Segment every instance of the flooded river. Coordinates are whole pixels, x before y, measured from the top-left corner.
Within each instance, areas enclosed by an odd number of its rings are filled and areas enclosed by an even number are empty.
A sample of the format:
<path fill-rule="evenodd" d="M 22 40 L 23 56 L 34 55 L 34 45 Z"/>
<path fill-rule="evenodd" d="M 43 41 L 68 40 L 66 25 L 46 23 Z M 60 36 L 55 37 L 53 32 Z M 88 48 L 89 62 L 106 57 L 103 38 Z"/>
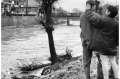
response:
<path fill-rule="evenodd" d="M 2 51 L 1 55 L 2 61 L 2 69 L 6 70 L 6 69 L 10 68 L 9 67 L 14 65 L 17 59 L 28 58 L 40 58 L 40 60 L 41 62 L 46 60 L 46 58 L 50 57 L 50 55 L 48 43 L 48 37 L 46 31 L 45 33 L 45 29 L 41 29 L 44 27 L 40 26 L 34 26 L 36 27 L 22 28 L 11 28 L 5 27 L 2 31 Z M 55 44 L 56 52 L 58 55 L 63 53 L 65 54 L 66 47 L 67 47 L 71 50 L 73 50 L 72 55 L 74 56 L 78 56 L 82 55 L 82 49 L 80 35 L 80 31 L 79 22 L 70 22 L 74 25 L 72 26 L 66 26 L 66 24 L 57 25 L 55 26 L 55 30 L 53 32 L 54 40 Z M 75 25 L 76 24 L 78 25 Z"/>

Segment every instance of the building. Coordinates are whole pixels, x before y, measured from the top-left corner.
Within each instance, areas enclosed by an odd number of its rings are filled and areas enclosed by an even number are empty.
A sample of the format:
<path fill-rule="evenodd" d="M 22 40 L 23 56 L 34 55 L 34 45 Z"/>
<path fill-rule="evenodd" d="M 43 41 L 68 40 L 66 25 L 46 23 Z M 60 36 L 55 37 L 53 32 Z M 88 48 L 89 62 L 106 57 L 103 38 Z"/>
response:
<path fill-rule="evenodd" d="M 38 8 L 40 4 L 34 0 L 2 0 L 2 13 L 4 14 L 5 13 L 6 15 L 6 12 L 11 12 L 14 14 L 28 14 L 31 13 L 29 14 L 33 13 L 33 14 L 37 11 L 37 7 Z M 12 10 L 13 11 L 11 11 L 11 10 Z"/>

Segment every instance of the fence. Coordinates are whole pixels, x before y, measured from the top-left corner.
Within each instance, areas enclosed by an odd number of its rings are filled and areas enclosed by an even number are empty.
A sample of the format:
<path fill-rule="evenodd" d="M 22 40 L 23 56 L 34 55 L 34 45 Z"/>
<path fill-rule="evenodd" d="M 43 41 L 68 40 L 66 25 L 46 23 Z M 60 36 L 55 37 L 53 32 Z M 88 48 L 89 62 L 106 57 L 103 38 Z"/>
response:
<path fill-rule="evenodd" d="M 38 21 L 36 20 L 35 16 L 2 16 L 1 19 L 1 24 L 2 28 L 4 26 L 16 26 L 29 25 L 39 25 Z"/>

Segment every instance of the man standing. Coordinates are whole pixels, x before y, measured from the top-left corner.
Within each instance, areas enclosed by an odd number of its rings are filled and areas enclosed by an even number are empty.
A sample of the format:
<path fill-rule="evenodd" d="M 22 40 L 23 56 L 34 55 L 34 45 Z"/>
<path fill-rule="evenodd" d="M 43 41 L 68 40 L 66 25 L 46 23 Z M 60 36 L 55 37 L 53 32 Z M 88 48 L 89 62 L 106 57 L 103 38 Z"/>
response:
<path fill-rule="evenodd" d="M 86 14 L 87 10 L 89 10 L 89 9 L 93 11 L 94 9 L 94 5 L 95 5 L 94 1 L 87 1 L 86 4 L 86 12 L 82 14 L 81 13 L 80 20 L 81 25 L 80 23 L 81 29 L 81 35 L 83 50 L 83 61 L 84 67 L 86 78 L 86 79 L 90 79 L 90 66 L 91 62 L 92 54 L 93 51 L 90 49 L 90 45 L 92 41 L 92 37 L 94 29 L 91 25 L 87 19 L 87 15 Z M 100 79 L 102 79 L 101 77 Z"/>

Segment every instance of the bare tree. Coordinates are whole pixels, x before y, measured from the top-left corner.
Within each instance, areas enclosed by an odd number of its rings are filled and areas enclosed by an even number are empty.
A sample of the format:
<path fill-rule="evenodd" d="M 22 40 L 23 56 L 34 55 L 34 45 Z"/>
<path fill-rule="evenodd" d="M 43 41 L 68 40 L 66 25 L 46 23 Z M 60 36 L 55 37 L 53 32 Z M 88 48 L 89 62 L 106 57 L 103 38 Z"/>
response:
<path fill-rule="evenodd" d="M 50 53 L 51 57 L 51 61 L 53 65 L 54 64 L 58 61 L 55 48 L 54 44 L 53 33 L 52 32 L 54 29 L 52 25 L 52 20 L 51 15 L 54 2 L 58 1 L 56 0 L 36 0 L 37 2 L 42 1 L 42 4 L 40 8 L 39 9 L 39 13 L 45 16 L 43 17 L 45 18 L 44 21 L 41 21 L 42 24 L 45 28 L 48 35 L 49 45 Z"/>

